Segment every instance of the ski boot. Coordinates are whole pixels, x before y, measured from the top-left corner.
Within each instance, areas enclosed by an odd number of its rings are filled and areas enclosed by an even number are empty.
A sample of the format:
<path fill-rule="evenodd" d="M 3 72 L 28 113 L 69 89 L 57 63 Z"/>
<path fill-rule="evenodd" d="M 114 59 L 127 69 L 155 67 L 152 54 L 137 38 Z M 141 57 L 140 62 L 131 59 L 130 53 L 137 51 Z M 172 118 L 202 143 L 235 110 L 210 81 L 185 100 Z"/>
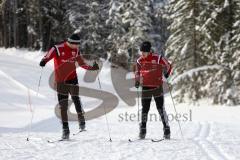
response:
<path fill-rule="evenodd" d="M 146 124 L 140 123 L 140 129 L 139 138 L 141 139 L 145 139 L 146 133 Z"/>
<path fill-rule="evenodd" d="M 85 130 L 86 127 L 85 122 L 84 120 L 84 122 L 80 122 L 79 125 L 79 129 L 81 130 Z"/>
<path fill-rule="evenodd" d="M 170 127 L 165 127 L 164 130 L 164 139 L 170 139 L 171 134 L 170 129 Z"/>
<path fill-rule="evenodd" d="M 64 140 L 68 140 L 69 139 L 69 135 L 70 133 L 69 128 L 64 128 L 62 134 L 62 139 Z"/>
<path fill-rule="evenodd" d="M 83 113 L 79 114 L 78 115 L 79 127 L 80 131 L 81 131 L 85 130 L 86 126 L 85 123 L 86 125 L 85 120 L 85 118 Z"/>

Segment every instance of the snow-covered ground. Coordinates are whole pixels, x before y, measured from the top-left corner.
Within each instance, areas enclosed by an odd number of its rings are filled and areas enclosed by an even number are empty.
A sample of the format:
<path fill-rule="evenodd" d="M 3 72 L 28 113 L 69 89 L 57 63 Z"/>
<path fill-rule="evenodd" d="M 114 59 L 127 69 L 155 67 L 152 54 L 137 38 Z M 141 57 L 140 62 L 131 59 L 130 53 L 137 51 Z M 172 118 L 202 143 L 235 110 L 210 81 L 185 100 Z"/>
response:
<path fill-rule="evenodd" d="M 139 160 L 143 159 L 162 160 L 168 160 L 172 159 L 183 160 L 240 160 L 240 130 L 239 126 L 240 116 L 240 106 L 233 107 L 223 106 L 213 106 L 206 100 L 200 101 L 196 107 L 189 104 L 180 104 L 176 106 L 179 113 L 186 116 L 180 120 L 183 132 L 184 139 L 182 139 L 176 119 L 170 122 L 172 134 L 172 140 L 154 143 L 149 140 L 139 141 L 132 143 L 127 142 L 129 138 L 133 138 L 138 136 L 138 123 L 136 118 L 130 121 L 129 118 L 122 121 L 123 114 L 136 114 L 137 110 L 137 106 L 133 107 L 128 107 L 120 98 L 118 107 L 107 115 L 110 127 L 110 134 L 113 142 L 109 142 L 108 132 L 104 116 L 87 122 L 87 131 L 73 137 L 71 141 L 51 144 L 47 140 L 56 139 L 61 136 L 61 127 L 59 122 L 54 113 L 54 109 L 57 101 L 55 92 L 48 86 L 48 79 L 52 71 L 52 64 L 48 64 L 44 69 L 40 88 L 38 96 L 36 94 L 41 68 L 37 65 L 42 56 L 40 52 L 29 52 L 25 50 L 8 49 L 10 50 L 0 49 L 0 145 L 0 159 L 7 160 L 18 159 L 16 160 L 29 159 L 33 160 L 66 159 L 77 160 L 81 159 L 98 160 L 102 159 L 117 160 Z M 108 91 L 117 95 L 111 83 L 109 64 L 106 62 L 103 69 L 100 74 L 103 90 Z M 148 129 L 147 138 L 158 138 L 162 137 L 162 124 L 158 121 L 153 121 L 148 123 Z M 35 108 L 32 130 L 30 134 L 30 141 L 26 141 L 29 122 L 31 118 L 30 107 L 28 103 L 30 94 L 33 109 Z M 96 99 L 85 97 L 81 97 L 85 110 L 92 109 L 88 106 L 97 106 L 100 102 Z M 165 107 L 171 119 L 175 113 L 170 96 L 166 95 Z M 88 83 L 82 81 L 84 70 L 78 70 L 79 74 L 80 84 L 92 88 L 98 89 L 98 82 Z M 77 122 L 70 122 L 71 133 L 77 132 L 78 127 Z M 153 102 L 150 113 L 157 113 Z"/>

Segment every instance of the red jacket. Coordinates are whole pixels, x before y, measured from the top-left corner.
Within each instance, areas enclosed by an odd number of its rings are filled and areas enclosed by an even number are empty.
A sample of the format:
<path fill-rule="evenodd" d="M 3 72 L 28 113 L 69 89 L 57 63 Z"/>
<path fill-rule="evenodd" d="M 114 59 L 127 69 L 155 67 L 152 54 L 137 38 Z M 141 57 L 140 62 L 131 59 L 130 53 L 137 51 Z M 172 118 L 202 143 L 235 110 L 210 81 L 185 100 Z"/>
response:
<path fill-rule="evenodd" d="M 56 45 L 50 49 L 43 59 L 46 63 L 52 59 L 54 59 L 54 63 L 55 81 L 58 82 L 64 82 L 68 80 L 71 80 L 77 77 L 76 70 L 76 62 L 83 68 L 88 70 L 92 70 L 92 67 L 87 65 L 82 58 L 78 49 L 72 49 L 68 46 L 66 42 L 63 42 L 62 44 Z"/>
<path fill-rule="evenodd" d="M 164 76 L 166 74 L 170 75 L 172 69 L 171 65 L 166 58 L 160 55 L 152 53 L 149 53 L 145 59 L 142 55 L 139 59 L 138 57 L 136 66 L 135 75 L 135 80 L 141 82 L 142 86 L 153 87 L 157 87 L 161 85 L 162 85 L 163 80 L 162 79 L 162 75 L 164 72 Z"/>

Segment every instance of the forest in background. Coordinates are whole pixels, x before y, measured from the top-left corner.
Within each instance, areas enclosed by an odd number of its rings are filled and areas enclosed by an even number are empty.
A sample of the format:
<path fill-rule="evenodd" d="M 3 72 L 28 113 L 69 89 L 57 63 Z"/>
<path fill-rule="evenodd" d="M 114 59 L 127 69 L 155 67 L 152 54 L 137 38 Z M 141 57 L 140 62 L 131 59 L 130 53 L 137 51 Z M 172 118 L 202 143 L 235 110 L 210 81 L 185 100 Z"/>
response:
<path fill-rule="evenodd" d="M 80 0 L 0 0 L 0 47 L 11 48 L 27 48 L 31 50 L 39 50 L 46 51 L 54 44 L 63 40 L 74 32 L 79 33 L 82 41 L 81 46 L 82 53 L 89 54 L 93 54 L 105 58 L 110 56 L 110 60 L 126 68 L 129 68 L 128 64 L 138 56 L 139 52 L 139 45 L 142 41 L 147 40 L 151 41 L 156 52 L 164 55 L 171 60 L 174 68 L 174 73 L 170 80 L 175 93 L 175 97 L 178 102 L 183 102 L 190 99 L 193 103 L 203 98 L 210 98 L 214 104 L 220 104 L 235 105 L 240 104 L 240 0 Z"/>

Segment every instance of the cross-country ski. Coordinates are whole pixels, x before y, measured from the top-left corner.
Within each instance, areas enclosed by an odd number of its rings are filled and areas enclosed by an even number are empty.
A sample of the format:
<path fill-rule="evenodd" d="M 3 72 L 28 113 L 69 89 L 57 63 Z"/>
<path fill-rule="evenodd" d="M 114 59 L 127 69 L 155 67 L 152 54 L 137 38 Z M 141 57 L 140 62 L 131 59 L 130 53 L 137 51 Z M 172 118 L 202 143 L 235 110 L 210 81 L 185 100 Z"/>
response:
<path fill-rule="evenodd" d="M 77 131 L 79 132 L 73 133 L 73 136 L 79 135 L 80 133 L 88 131 L 86 129 L 82 129 L 82 130 Z"/>

